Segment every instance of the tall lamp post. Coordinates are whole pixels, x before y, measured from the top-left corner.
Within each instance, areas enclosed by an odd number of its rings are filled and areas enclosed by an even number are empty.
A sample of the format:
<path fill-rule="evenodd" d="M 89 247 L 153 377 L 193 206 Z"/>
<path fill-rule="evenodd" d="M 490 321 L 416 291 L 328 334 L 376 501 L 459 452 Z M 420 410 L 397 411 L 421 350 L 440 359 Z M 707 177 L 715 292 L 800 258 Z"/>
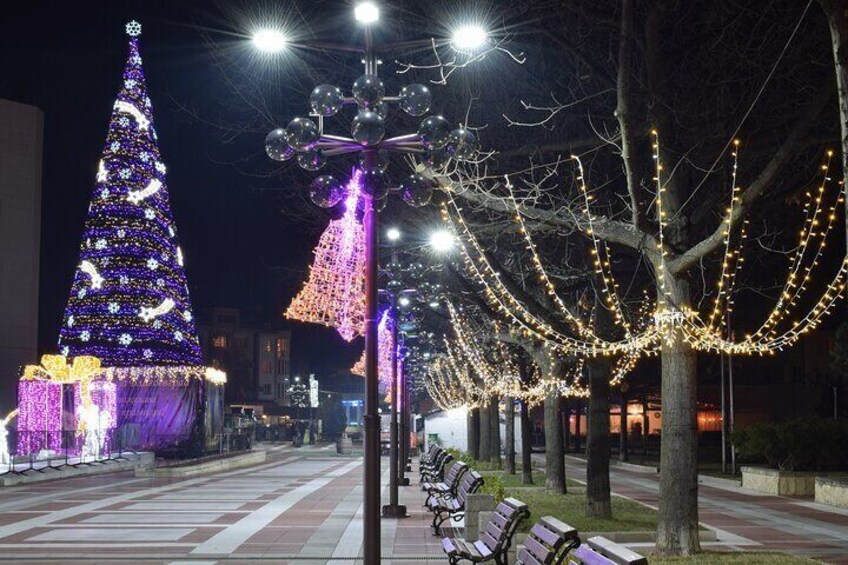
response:
<path fill-rule="evenodd" d="M 378 51 L 417 48 L 433 45 L 431 39 L 375 46 L 372 27 L 379 19 L 379 9 L 373 2 L 364 2 L 355 7 L 356 20 L 364 27 L 364 46 L 356 47 L 321 42 L 293 44 L 278 32 L 264 31 L 256 34 L 253 39 L 258 48 L 270 52 L 297 45 L 362 54 L 365 73 L 354 82 L 351 96 L 345 96 L 336 86 L 322 85 L 315 88 L 310 97 L 312 116 L 319 118 L 317 124 L 308 118 L 296 117 L 286 127 L 273 130 L 265 139 L 265 150 L 272 159 L 284 161 L 296 156 L 299 166 L 310 171 L 318 171 L 325 166 L 327 157 L 348 154 L 358 155 L 364 200 L 365 264 L 365 390 L 363 502 L 363 532 L 364 564 L 378 565 L 380 561 L 380 446 L 378 400 L 377 312 L 378 288 L 378 208 L 389 193 L 389 186 L 383 175 L 390 153 L 419 154 L 427 166 L 440 167 L 451 158 L 461 160 L 472 158 L 477 153 L 478 143 L 475 135 L 463 126 L 453 129 L 443 116 L 429 116 L 422 121 L 417 131 L 385 139 L 385 120 L 389 104 L 395 103 L 410 116 L 424 116 L 430 110 L 431 94 L 425 85 L 413 84 L 405 86 L 397 96 L 386 96 L 384 83 L 378 76 Z M 321 175 L 311 183 L 310 193 L 313 202 L 323 207 L 332 207 L 344 198 L 343 186 L 330 175 Z M 409 205 L 422 206 L 431 200 L 433 186 L 420 174 L 411 174 L 402 181 L 398 190 Z M 333 116 L 346 105 L 357 106 L 358 112 L 353 121 L 351 137 L 324 133 L 324 118 Z M 463 27 L 462 35 L 451 40 L 467 51 L 472 30 Z M 485 42 L 485 35 L 475 28 L 476 42 Z"/>

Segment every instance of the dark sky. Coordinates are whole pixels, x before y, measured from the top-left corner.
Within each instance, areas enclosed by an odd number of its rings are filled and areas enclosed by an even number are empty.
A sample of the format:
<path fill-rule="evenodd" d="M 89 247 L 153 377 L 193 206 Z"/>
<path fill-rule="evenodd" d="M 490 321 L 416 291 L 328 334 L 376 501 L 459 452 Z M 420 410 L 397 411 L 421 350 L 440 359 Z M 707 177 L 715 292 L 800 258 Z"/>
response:
<path fill-rule="evenodd" d="M 220 100 L 228 95 L 222 67 L 216 67 L 207 39 L 226 37 L 217 30 L 234 32 L 241 25 L 206 1 L 145 1 L 131 2 L 81 2 L 57 12 L 53 1 L 18 2 L 5 7 L 0 30 L 0 97 L 41 107 L 45 116 L 43 169 L 40 346 L 43 352 L 54 351 L 61 318 L 78 255 L 79 240 L 113 101 L 119 87 L 126 54 L 125 22 L 133 18 L 142 22 L 141 50 L 161 148 L 167 166 L 171 202 L 184 252 L 193 305 L 197 312 L 214 305 L 239 307 L 252 323 L 293 329 L 295 369 L 320 372 L 346 366 L 358 357 L 362 344 L 347 346 L 330 330 L 285 322 L 281 313 L 301 284 L 321 227 L 319 213 L 299 220 L 280 212 L 292 200 L 279 192 L 280 178 L 267 175 L 275 169 L 263 152 L 264 128 L 229 139 L 206 119 L 237 125 L 244 111 L 235 104 L 231 115 L 221 109 Z M 293 165 L 291 191 L 305 191 L 312 176 Z M 274 93 L 283 98 L 293 95 L 283 87 Z M 299 92 L 296 104 L 305 107 L 307 101 Z M 269 104 L 288 104 L 288 100 L 271 100 Z M 236 37 L 230 44 L 246 43 Z"/>

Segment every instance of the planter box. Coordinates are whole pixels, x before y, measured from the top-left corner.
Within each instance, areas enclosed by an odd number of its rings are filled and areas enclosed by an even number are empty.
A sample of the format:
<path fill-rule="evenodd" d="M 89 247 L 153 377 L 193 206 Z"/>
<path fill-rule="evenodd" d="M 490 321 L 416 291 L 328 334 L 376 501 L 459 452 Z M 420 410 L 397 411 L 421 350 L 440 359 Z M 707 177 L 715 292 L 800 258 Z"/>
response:
<path fill-rule="evenodd" d="M 742 487 L 774 495 L 785 496 L 813 496 L 815 492 L 815 473 L 809 472 L 793 472 L 757 467 L 742 467 Z"/>
<path fill-rule="evenodd" d="M 848 509 L 848 477 L 816 477 L 815 482 L 815 501 L 821 503 Z"/>

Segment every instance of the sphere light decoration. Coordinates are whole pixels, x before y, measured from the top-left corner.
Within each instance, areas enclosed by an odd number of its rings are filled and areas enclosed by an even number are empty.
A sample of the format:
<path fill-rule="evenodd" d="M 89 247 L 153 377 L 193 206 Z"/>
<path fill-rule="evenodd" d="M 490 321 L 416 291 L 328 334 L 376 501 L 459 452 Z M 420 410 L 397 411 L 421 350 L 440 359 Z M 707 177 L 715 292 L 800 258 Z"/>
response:
<path fill-rule="evenodd" d="M 400 185 L 402 197 L 407 204 L 414 207 L 421 207 L 429 203 L 432 198 L 432 186 L 429 180 L 419 174 L 412 174 L 405 178 Z"/>
<path fill-rule="evenodd" d="M 344 189 L 336 179 L 330 175 L 322 175 L 314 179 L 310 186 L 310 197 L 313 203 L 318 206 L 324 208 L 331 208 L 338 204 L 344 197 Z"/>
<path fill-rule="evenodd" d="M 304 152 L 311 150 L 318 141 L 320 134 L 317 126 L 311 119 L 300 117 L 295 117 L 288 125 L 285 129 L 286 133 L 286 139 L 295 151 Z"/>
<path fill-rule="evenodd" d="M 476 154 L 479 146 L 479 142 L 473 132 L 464 127 L 460 127 L 451 132 L 449 138 L 446 148 L 447 153 L 456 160 L 460 161 L 472 159 Z"/>
<path fill-rule="evenodd" d="M 386 172 L 390 162 L 390 156 L 388 152 L 384 150 L 380 150 L 375 153 L 372 153 L 373 157 L 373 162 L 371 163 L 371 167 L 382 172 Z M 357 161 L 361 169 L 366 169 L 366 162 L 365 153 L 360 153 Z"/>
<path fill-rule="evenodd" d="M 379 104 L 383 99 L 385 95 L 385 86 L 382 80 L 378 76 L 365 74 L 356 79 L 353 84 L 352 91 L 354 98 L 360 107 L 373 107 Z"/>
<path fill-rule="evenodd" d="M 383 200 L 388 193 L 389 188 L 385 178 L 385 174 L 381 171 L 377 170 L 363 171 L 363 192 L 374 199 L 379 200 Z"/>
<path fill-rule="evenodd" d="M 430 234 L 429 243 L 431 248 L 435 251 L 440 253 L 452 250 L 455 242 L 453 234 L 449 230 L 443 229 L 434 231 Z"/>
<path fill-rule="evenodd" d="M 353 120 L 352 131 L 353 138 L 358 142 L 364 145 L 374 145 L 380 142 L 383 138 L 385 134 L 385 127 L 383 118 L 378 113 L 368 110 L 361 110 Z"/>
<path fill-rule="evenodd" d="M 321 150 L 313 150 L 299 154 L 297 158 L 298 164 L 305 170 L 313 172 L 320 170 L 326 165 L 326 157 Z"/>
<path fill-rule="evenodd" d="M 292 158 L 295 153 L 294 149 L 290 146 L 286 140 L 287 136 L 286 131 L 282 128 L 273 129 L 266 137 L 265 142 L 265 150 L 267 155 L 272 159 L 276 161 L 286 161 Z"/>
<path fill-rule="evenodd" d="M 323 84 L 314 88 L 310 96 L 310 104 L 314 113 L 327 117 L 335 115 L 341 108 L 343 104 L 343 95 L 341 91 L 338 87 L 327 84 Z"/>
<path fill-rule="evenodd" d="M 368 24 L 373 23 L 379 20 L 379 9 L 375 3 L 371 2 L 361 2 L 355 7 L 354 12 L 355 19 L 362 24 Z"/>
<path fill-rule="evenodd" d="M 387 230 L 386 235 L 388 240 L 394 242 L 399 240 L 401 236 L 401 233 L 399 229 L 395 227 L 392 227 Z"/>
<path fill-rule="evenodd" d="M 451 134 L 450 124 L 443 116 L 430 116 L 422 121 L 418 130 L 418 134 L 426 149 L 439 149 L 445 146 L 449 141 Z"/>
<path fill-rule="evenodd" d="M 403 111 L 412 116 L 417 117 L 422 116 L 428 112 L 430 108 L 432 100 L 432 94 L 427 86 L 415 83 L 403 87 L 400 92 L 399 97 L 400 106 Z"/>

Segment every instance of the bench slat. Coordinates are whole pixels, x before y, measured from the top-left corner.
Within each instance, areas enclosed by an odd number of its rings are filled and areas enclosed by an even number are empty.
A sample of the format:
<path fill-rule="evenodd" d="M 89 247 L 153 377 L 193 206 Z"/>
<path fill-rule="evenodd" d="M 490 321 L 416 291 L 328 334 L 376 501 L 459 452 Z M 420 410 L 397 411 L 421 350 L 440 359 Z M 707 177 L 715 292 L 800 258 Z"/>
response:
<path fill-rule="evenodd" d="M 529 552 L 525 547 L 519 550 L 517 556 L 517 560 L 524 565 L 545 565 Z"/>
<path fill-rule="evenodd" d="M 566 537 L 566 539 L 572 539 L 577 536 L 577 530 L 570 526 L 551 516 L 544 516 L 539 521 L 541 522 L 549 529 L 559 535 Z"/>
<path fill-rule="evenodd" d="M 599 553 L 595 553 L 592 549 L 587 546 L 581 545 L 572 552 L 572 556 L 578 558 L 583 565 L 617 565 L 615 562 L 608 559 Z"/>
<path fill-rule="evenodd" d="M 530 530 L 530 534 L 534 536 L 547 545 L 554 546 L 562 540 L 561 536 L 558 535 L 549 530 L 540 523 L 536 523 Z"/>
<path fill-rule="evenodd" d="M 595 536 L 587 540 L 588 546 L 594 550 L 602 554 L 618 565 L 647 565 L 647 559 L 643 556 L 621 545 L 601 536 Z"/>
<path fill-rule="evenodd" d="M 499 514 L 494 513 L 496 514 L 493 514 L 491 519 L 496 525 L 502 529 L 502 528 L 508 524 L 508 520 Z"/>
<path fill-rule="evenodd" d="M 527 537 L 524 542 L 525 548 L 529 551 L 541 561 L 546 561 L 551 551 L 546 547 L 531 537 Z"/>
<path fill-rule="evenodd" d="M 496 538 L 487 532 L 483 532 L 480 537 L 480 542 L 484 544 L 491 551 L 497 550 L 500 544 L 499 542 L 500 538 Z"/>
<path fill-rule="evenodd" d="M 474 542 L 475 547 L 481 556 L 485 558 L 491 557 L 494 553 L 495 547 L 490 547 L 481 540 Z"/>

